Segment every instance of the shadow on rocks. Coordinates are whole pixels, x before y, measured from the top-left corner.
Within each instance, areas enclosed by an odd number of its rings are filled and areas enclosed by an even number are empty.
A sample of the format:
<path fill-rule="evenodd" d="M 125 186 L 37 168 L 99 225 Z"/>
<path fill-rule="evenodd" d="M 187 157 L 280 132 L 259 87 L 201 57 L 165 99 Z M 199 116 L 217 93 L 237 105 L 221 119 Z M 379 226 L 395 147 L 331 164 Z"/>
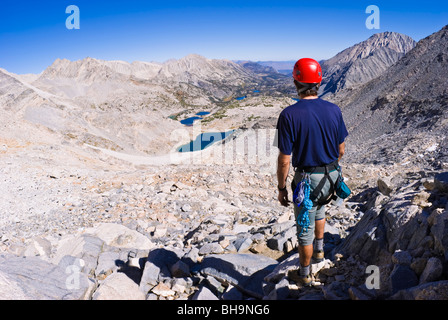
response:
<path fill-rule="evenodd" d="M 118 271 L 119 272 L 123 273 L 136 283 L 138 286 L 140 283 L 143 272 L 143 267 L 146 260 L 146 258 L 140 258 L 139 261 L 140 267 L 133 266 L 128 263 L 124 261 L 119 259 L 115 260 L 115 265 L 119 268 Z"/>

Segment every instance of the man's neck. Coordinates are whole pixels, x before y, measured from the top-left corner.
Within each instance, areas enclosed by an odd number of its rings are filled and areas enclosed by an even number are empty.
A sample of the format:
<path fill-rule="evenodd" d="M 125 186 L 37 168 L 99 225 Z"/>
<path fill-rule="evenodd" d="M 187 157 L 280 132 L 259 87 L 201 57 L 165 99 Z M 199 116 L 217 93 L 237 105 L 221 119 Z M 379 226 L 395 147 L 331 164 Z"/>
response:
<path fill-rule="evenodd" d="M 317 96 L 307 96 L 305 97 L 301 97 L 301 99 L 308 99 L 306 100 L 311 99 L 316 99 L 319 97 Z"/>

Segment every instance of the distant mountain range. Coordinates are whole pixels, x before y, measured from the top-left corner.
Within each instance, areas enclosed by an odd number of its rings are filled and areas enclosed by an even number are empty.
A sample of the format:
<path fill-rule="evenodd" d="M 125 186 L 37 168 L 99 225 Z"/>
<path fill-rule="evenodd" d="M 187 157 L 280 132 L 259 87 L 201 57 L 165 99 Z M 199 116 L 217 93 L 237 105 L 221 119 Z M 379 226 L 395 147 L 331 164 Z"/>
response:
<path fill-rule="evenodd" d="M 330 59 L 319 61 L 323 70 L 323 79 L 319 95 L 323 96 L 336 93 L 344 89 L 363 84 L 382 74 L 387 68 L 395 63 L 415 46 L 416 42 L 408 36 L 394 32 L 385 32 L 374 34 L 368 39 L 342 51 Z M 295 92 L 291 79 L 291 76 L 294 65 L 297 60 L 290 60 L 288 61 L 263 61 L 251 62 L 250 69 L 259 72 L 277 72 L 285 76 L 284 78 L 278 77 L 279 80 L 287 80 L 286 85 L 290 84 L 288 91 Z M 248 61 L 239 60 L 234 62 L 248 68 Z M 258 65 L 257 69 L 254 65 Z"/>
<path fill-rule="evenodd" d="M 298 60 L 289 60 L 285 61 L 261 61 L 251 62 L 264 67 L 272 68 L 274 70 L 279 73 L 284 74 L 289 76 L 291 73 L 295 63 Z M 239 64 L 247 63 L 249 61 L 241 60 L 235 60 L 234 62 L 238 63 Z"/>
<path fill-rule="evenodd" d="M 87 57 L 77 61 L 70 61 L 66 59 L 58 59 L 39 75 L 28 75 L 19 78 L 45 91 L 68 98 L 81 97 L 94 103 L 101 103 L 109 99 L 108 96 L 121 92 L 142 84 L 156 86 L 175 95 L 177 100 L 189 105 L 202 105 L 221 101 L 233 96 L 243 96 L 255 89 L 271 95 L 296 95 L 290 76 L 295 61 L 276 62 L 272 61 L 237 61 L 209 59 L 196 54 L 191 54 L 178 60 L 169 60 L 165 63 L 143 62 L 106 61 Z M 397 33 L 385 32 L 376 35 L 339 53 L 335 57 L 321 62 L 324 72 L 324 78 L 320 95 L 332 93 L 364 83 L 378 76 L 410 50 L 416 44 L 411 38 Z M 288 74 L 281 74 L 283 68 L 289 69 Z M 100 89 L 107 82 L 106 89 Z"/>

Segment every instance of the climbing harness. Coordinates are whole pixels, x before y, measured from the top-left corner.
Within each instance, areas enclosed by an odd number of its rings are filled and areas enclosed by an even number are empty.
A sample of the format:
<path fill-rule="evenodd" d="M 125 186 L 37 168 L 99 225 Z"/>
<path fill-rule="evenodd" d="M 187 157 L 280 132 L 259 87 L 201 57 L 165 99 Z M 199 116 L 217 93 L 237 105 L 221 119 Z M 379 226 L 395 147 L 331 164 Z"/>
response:
<path fill-rule="evenodd" d="M 296 171 L 300 169 L 303 173 L 302 179 L 297 186 L 294 187 L 293 200 L 294 204 L 300 209 L 297 219 L 297 223 L 301 228 L 300 236 L 304 231 L 306 232 L 310 224 L 308 211 L 312 209 L 313 206 L 320 205 L 325 205 L 339 197 L 343 199 L 347 198 L 351 193 L 349 187 L 345 184 L 341 169 L 336 160 L 335 162 L 321 167 L 309 167 L 295 168 Z M 323 173 L 324 176 L 311 194 L 311 173 Z M 321 192 L 328 179 L 330 183 L 329 197 L 322 198 Z M 329 175 L 331 170 L 338 170 L 339 174 L 336 182 L 333 182 Z"/>
<path fill-rule="evenodd" d="M 340 170 L 337 160 L 327 165 L 314 167 L 299 167 L 295 168 L 295 172 L 299 170 L 310 175 L 315 174 L 324 174 L 324 176 L 318 184 L 313 190 L 310 195 L 310 199 L 313 203 L 313 205 L 324 205 L 328 204 L 331 200 L 335 198 L 334 193 L 335 189 L 335 184 L 329 175 L 331 171 L 336 170 Z M 328 197 L 323 198 L 322 190 L 328 180 L 330 184 L 330 188 Z"/>

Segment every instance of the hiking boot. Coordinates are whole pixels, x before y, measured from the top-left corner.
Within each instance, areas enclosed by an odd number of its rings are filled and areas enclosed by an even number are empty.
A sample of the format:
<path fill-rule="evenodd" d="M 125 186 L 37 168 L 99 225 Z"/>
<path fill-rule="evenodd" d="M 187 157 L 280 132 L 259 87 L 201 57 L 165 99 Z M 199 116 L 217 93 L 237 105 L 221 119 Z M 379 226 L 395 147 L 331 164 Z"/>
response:
<path fill-rule="evenodd" d="M 306 287 L 311 286 L 312 283 L 312 279 L 310 275 L 309 274 L 305 276 L 303 276 L 299 275 L 299 279 L 298 284 L 299 282 L 302 286 Z"/>
<path fill-rule="evenodd" d="M 300 275 L 300 271 L 298 270 L 290 270 L 288 273 L 288 278 L 295 282 L 296 283 L 306 287 L 309 286 L 311 286 L 312 282 L 312 279 L 310 275 L 309 274 L 305 276 Z"/>
<path fill-rule="evenodd" d="M 315 250 L 312 257 L 314 261 L 318 262 L 322 262 L 324 259 L 324 251 L 322 250 L 318 250 L 320 251 Z"/>

